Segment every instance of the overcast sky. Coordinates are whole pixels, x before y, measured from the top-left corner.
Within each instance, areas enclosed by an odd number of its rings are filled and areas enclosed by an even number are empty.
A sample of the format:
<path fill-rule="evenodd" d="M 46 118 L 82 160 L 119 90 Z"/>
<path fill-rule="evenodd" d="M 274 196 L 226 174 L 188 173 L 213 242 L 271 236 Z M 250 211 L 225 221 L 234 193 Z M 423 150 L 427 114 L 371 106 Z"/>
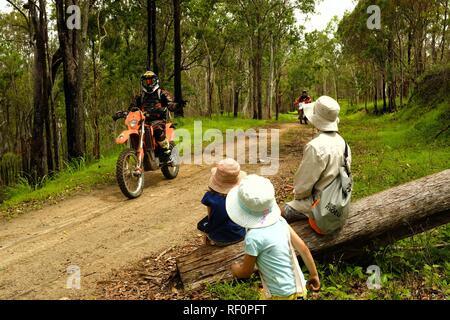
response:
<path fill-rule="evenodd" d="M 325 29 L 327 25 L 332 19 L 336 15 L 341 19 L 346 11 L 352 11 L 356 5 L 356 1 L 352 0 L 322 0 L 316 7 L 316 14 L 307 18 L 306 16 L 297 12 L 296 16 L 298 23 L 304 25 L 306 32 L 310 32 L 316 30 L 321 31 Z"/>
<path fill-rule="evenodd" d="M 10 11 L 9 7 L 10 7 L 6 0 L 0 0 L 0 11 L 4 12 L 6 11 Z"/>
<path fill-rule="evenodd" d="M 315 30 L 324 30 L 328 23 L 336 14 L 340 19 L 344 15 L 345 11 L 349 11 L 353 10 L 356 5 L 354 0 L 322 0 L 317 6 L 316 10 L 317 14 L 314 15 L 307 20 L 305 15 L 298 13 L 296 15 L 298 23 L 304 25 L 307 33 Z M 6 0 L 0 0 L 0 11 L 9 11 L 12 9 L 9 5 Z"/>

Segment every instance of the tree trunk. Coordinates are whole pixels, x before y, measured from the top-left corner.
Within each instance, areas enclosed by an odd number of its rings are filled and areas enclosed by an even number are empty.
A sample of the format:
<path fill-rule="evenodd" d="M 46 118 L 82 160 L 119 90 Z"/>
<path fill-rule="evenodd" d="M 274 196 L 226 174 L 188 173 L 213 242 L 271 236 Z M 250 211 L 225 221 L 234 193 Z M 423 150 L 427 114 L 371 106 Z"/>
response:
<path fill-rule="evenodd" d="M 257 113 L 257 117 L 260 121 L 263 117 L 262 110 L 262 62 L 263 56 L 261 38 L 261 32 L 259 28 L 258 29 L 257 33 L 256 54 L 256 62 L 255 60 L 256 68 L 256 95 Z M 258 14 L 257 18 L 258 26 L 259 24 L 259 16 Z"/>
<path fill-rule="evenodd" d="M 273 106 L 274 84 L 274 79 L 275 65 L 274 60 L 275 48 L 273 36 L 272 34 L 271 38 L 270 59 L 270 68 L 269 83 L 268 88 L 269 86 L 268 105 L 268 119 L 271 119 L 271 115 Z"/>
<path fill-rule="evenodd" d="M 448 23 L 448 13 L 449 1 L 445 1 L 445 9 L 444 18 L 442 35 L 441 46 L 441 55 L 440 60 L 442 63 L 444 56 L 445 44 L 447 27 Z"/>
<path fill-rule="evenodd" d="M 235 87 L 234 90 L 233 108 L 233 117 L 236 118 L 238 117 L 239 105 L 239 101 L 240 89 Z"/>
<path fill-rule="evenodd" d="M 153 69 L 154 73 L 159 74 L 158 56 L 157 47 L 157 41 L 156 24 L 157 20 L 156 15 L 156 2 L 155 0 L 151 0 L 150 2 L 151 10 L 151 36 L 152 42 L 151 40 L 152 59 Z"/>
<path fill-rule="evenodd" d="M 338 103 L 339 101 L 339 88 L 337 76 L 337 71 L 335 71 L 334 74 L 334 80 L 335 94 L 335 98 Z"/>
<path fill-rule="evenodd" d="M 219 82 L 217 86 L 218 91 L 219 105 L 219 112 L 221 116 L 223 116 L 225 109 L 223 93 L 223 86 L 221 82 Z"/>
<path fill-rule="evenodd" d="M 275 107 L 276 117 L 276 121 L 278 121 L 279 117 L 280 109 L 281 105 L 281 101 L 280 82 L 280 78 L 278 75 L 275 84 Z"/>
<path fill-rule="evenodd" d="M 31 152 L 30 175 L 32 184 L 37 184 L 40 180 L 47 173 L 46 162 L 46 145 L 44 142 L 44 131 L 49 110 L 48 103 L 49 99 L 47 59 L 47 31 L 46 8 L 46 4 L 45 0 L 39 0 L 39 9 L 35 3 L 30 1 L 28 4 L 35 42 L 34 46 L 33 83 L 33 122 Z"/>
<path fill-rule="evenodd" d="M 61 51 L 59 47 L 58 49 L 53 55 L 51 59 L 48 55 L 48 63 L 51 68 L 49 74 L 49 88 L 50 108 L 51 126 L 53 147 L 54 163 L 54 171 L 60 171 L 60 157 L 58 137 L 58 131 L 56 118 L 55 107 L 55 99 L 53 91 L 54 84 L 57 72 L 62 62 Z"/>
<path fill-rule="evenodd" d="M 55 109 L 55 103 L 52 94 L 51 95 L 50 105 L 51 119 L 52 132 L 53 142 L 54 164 L 54 171 L 59 173 L 60 169 L 60 156 L 59 149 L 58 136 L 57 125 Z"/>
<path fill-rule="evenodd" d="M 80 1 L 76 0 L 72 1 L 66 0 L 64 1 L 56 1 L 56 6 L 58 35 L 63 58 L 64 80 L 64 87 L 66 110 L 67 140 L 68 154 L 69 160 L 78 159 L 85 156 L 86 150 L 85 112 L 83 102 L 83 67 L 87 28 L 89 10 L 93 0 L 83 2 L 84 4 L 83 11 L 81 19 L 82 23 L 82 30 L 68 29 L 66 23 L 66 10 L 69 5 L 80 5 Z"/>
<path fill-rule="evenodd" d="M 374 113 L 377 114 L 378 114 L 378 81 L 377 77 L 376 68 L 374 68 Z"/>
<path fill-rule="evenodd" d="M 319 236 L 313 232 L 309 225 L 302 221 L 292 224 L 293 228 L 303 239 L 316 259 L 328 260 L 337 257 L 341 259 L 346 259 L 363 254 L 367 249 L 372 250 L 376 248 L 450 222 L 450 170 L 441 172 L 373 195 L 358 201 L 352 205 L 348 221 L 341 231 L 335 235 Z M 185 288 L 192 289 L 198 288 L 202 284 L 231 279 L 230 267 L 232 262 L 241 259 L 244 254 L 242 242 L 226 247 L 203 246 L 190 254 L 177 259 L 178 272 Z"/>
<path fill-rule="evenodd" d="M 158 62 L 157 44 L 156 31 L 156 5 L 155 0 L 147 0 L 147 57 L 146 66 L 147 70 L 152 70 L 157 74 L 159 73 Z"/>
<path fill-rule="evenodd" d="M 207 61 L 206 80 L 206 95 L 207 109 L 209 117 L 212 117 L 213 111 L 212 99 L 213 97 L 213 91 L 212 70 L 212 63 L 211 58 L 209 55 L 206 57 Z"/>
<path fill-rule="evenodd" d="M 183 117 L 184 113 L 183 109 L 184 105 L 182 94 L 181 73 L 181 61 L 182 57 L 181 48 L 181 36 L 180 25 L 181 19 L 180 4 L 180 0 L 173 0 L 174 12 L 174 80 L 175 100 L 178 105 L 175 115 L 177 117 Z"/>
<path fill-rule="evenodd" d="M 146 68 L 147 70 L 151 70 L 152 55 L 152 34 L 151 30 L 152 22 L 152 12 L 151 4 L 152 0 L 147 0 L 147 55 Z"/>
<path fill-rule="evenodd" d="M 100 147 L 100 132 L 99 117 L 100 115 L 98 103 L 98 74 L 96 58 L 95 49 L 95 41 L 93 38 L 91 42 L 92 43 L 91 52 L 92 56 L 93 76 L 93 101 L 92 106 L 93 120 L 94 136 L 93 151 L 93 155 L 95 159 L 100 159 L 101 152 Z"/>
<path fill-rule="evenodd" d="M 383 114 L 386 113 L 387 109 L 387 104 L 386 87 L 386 72 L 387 71 L 383 70 L 382 75 L 382 88 L 383 106 Z"/>
<path fill-rule="evenodd" d="M 253 57 L 252 62 L 252 71 L 253 69 L 252 76 L 252 105 L 253 115 L 253 119 L 258 119 L 257 97 L 257 72 L 256 59 L 257 58 Z"/>
<path fill-rule="evenodd" d="M 400 34 L 397 30 L 397 35 L 399 46 L 399 56 L 400 76 L 400 108 L 403 108 L 404 86 L 404 72 L 403 59 L 404 51 L 403 53 L 402 39 Z"/>

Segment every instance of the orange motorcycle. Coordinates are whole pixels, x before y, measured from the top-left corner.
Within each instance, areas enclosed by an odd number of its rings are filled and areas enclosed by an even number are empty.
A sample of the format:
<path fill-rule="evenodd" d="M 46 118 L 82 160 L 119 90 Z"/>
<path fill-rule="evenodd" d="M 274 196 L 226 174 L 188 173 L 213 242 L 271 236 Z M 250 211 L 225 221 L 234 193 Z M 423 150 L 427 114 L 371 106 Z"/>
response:
<path fill-rule="evenodd" d="M 117 112 L 113 119 L 125 118 L 125 125 L 129 128 L 119 135 L 116 140 L 116 144 L 124 144 L 128 142 L 130 147 L 121 152 L 117 161 L 116 168 L 116 176 L 118 184 L 123 194 L 131 199 L 137 198 L 142 194 L 144 187 L 144 172 L 149 171 L 161 170 L 164 176 L 168 179 L 173 179 L 178 176 L 180 164 L 178 150 L 174 142 L 175 132 L 175 128 L 170 119 L 166 119 L 165 124 L 166 136 L 170 144 L 171 154 L 169 161 L 161 161 L 162 157 L 162 151 L 155 139 L 153 132 L 153 125 L 162 120 L 149 121 L 147 113 L 142 111 L 138 108 L 134 108 L 129 111 Z"/>

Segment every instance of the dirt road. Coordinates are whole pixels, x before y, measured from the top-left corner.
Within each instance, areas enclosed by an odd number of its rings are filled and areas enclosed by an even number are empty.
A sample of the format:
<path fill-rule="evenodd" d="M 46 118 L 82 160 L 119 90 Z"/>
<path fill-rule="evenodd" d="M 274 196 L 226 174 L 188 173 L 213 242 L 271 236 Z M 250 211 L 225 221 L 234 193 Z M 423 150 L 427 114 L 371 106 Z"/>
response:
<path fill-rule="evenodd" d="M 86 194 L 79 194 L 58 204 L 46 207 L 37 211 L 27 213 L 10 221 L 0 223 L 0 299 L 96 299 L 96 283 L 106 277 L 114 269 L 119 269 L 152 253 L 160 252 L 175 245 L 179 245 L 198 235 L 195 223 L 205 215 L 205 209 L 199 201 L 206 189 L 211 166 L 201 165 L 183 165 L 177 178 L 171 181 L 165 180 L 159 171 L 146 173 L 146 184 L 144 193 L 140 198 L 127 201 L 115 184 Z M 81 290 L 65 289 L 68 277 L 67 268 L 72 265 L 79 266 L 81 273 Z M 281 134 L 288 129 L 299 125 L 293 124 L 281 125 Z M 243 166 L 249 173 L 257 172 L 257 166 Z"/>

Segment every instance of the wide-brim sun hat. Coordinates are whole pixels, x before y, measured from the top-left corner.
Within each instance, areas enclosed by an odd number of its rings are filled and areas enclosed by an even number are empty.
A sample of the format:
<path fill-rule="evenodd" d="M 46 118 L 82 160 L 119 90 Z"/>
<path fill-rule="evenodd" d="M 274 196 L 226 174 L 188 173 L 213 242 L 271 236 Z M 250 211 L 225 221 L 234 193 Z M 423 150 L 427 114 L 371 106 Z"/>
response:
<path fill-rule="evenodd" d="M 305 115 L 312 125 L 321 131 L 327 132 L 332 131 L 337 132 L 338 130 L 339 119 L 338 116 L 340 111 L 340 107 L 338 102 L 334 99 L 328 96 L 321 96 L 318 100 L 312 103 L 303 105 L 304 116 Z"/>
<path fill-rule="evenodd" d="M 238 185 L 245 176 L 247 175 L 245 171 L 241 171 L 239 163 L 233 159 L 229 158 L 220 161 L 217 165 L 217 167 L 211 169 L 211 175 L 208 186 L 215 191 L 219 193 L 226 194 L 234 187 Z"/>
<path fill-rule="evenodd" d="M 231 189 L 226 198 L 226 210 L 231 220 L 242 227 L 250 229 L 262 228 L 270 226 L 277 222 L 280 219 L 281 211 L 276 201 L 274 188 L 269 179 L 256 175 L 249 175 L 241 181 L 240 185 Z"/>

